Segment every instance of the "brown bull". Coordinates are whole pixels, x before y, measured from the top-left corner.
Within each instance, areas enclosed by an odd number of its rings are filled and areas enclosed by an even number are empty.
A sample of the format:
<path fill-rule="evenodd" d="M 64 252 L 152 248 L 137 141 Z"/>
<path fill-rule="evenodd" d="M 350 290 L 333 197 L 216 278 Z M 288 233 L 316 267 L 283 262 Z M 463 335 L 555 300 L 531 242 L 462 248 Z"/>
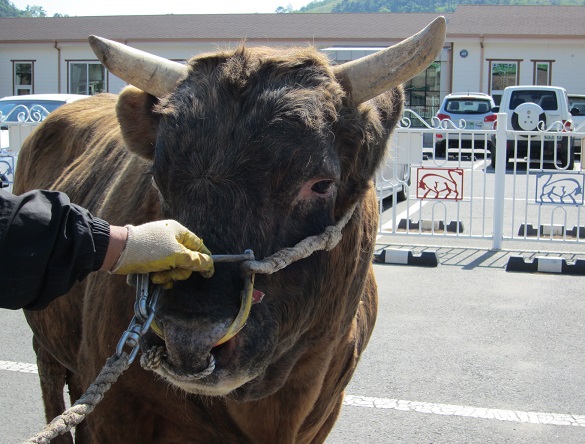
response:
<path fill-rule="evenodd" d="M 266 296 L 253 306 L 244 328 L 227 342 L 217 346 L 239 310 L 243 275 L 239 264 L 218 264 L 211 280 L 195 275 L 165 293 L 155 315 L 160 337 L 149 330 L 140 341 L 143 354 L 161 346 L 163 364 L 154 373 L 134 364 L 118 380 L 92 414 L 75 430 L 77 443 L 323 443 L 339 413 L 345 389 L 373 330 L 377 309 L 377 292 L 371 263 L 378 218 L 372 179 L 384 157 L 389 134 L 401 115 L 403 99 L 400 84 L 428 66 L 442 49 L 446 23 L 440 17 L 422 32 L 400 44 L 365 59 L 333 68 L 315 49 L 244 48 L 195 57 L 185 66 L 131 51 L 118 44 L 93 37 L 92 44 L 101 60 L 113 73 L 139 88 L 127 87 L 120 96 L 100 95 L 68 105 L 51 114 L 22 148 L 17 170 L 16 193 L 36 188 L 62 189 L 76 202 L 113 224 L 138 224 L 162 218 L 174 218 L 202 237 L 213 254 L 236 254 L 250 248 L 260 260 L 326 229 L 356 206 L 338 245 L 330 251 L 319 251 L 272 274 L 257 274 L 255 288 Z M 42 311 L 25 313 L 32 329 L 47 417 L 51 419 L 64 409 L 63 386 L 67 382 L 73 401 L 79 397 L 97 375 L 133 316 L 134 291 L 121 276 L 93 275 Z M 216 366 L 202 376 L 211 358 Z"/>

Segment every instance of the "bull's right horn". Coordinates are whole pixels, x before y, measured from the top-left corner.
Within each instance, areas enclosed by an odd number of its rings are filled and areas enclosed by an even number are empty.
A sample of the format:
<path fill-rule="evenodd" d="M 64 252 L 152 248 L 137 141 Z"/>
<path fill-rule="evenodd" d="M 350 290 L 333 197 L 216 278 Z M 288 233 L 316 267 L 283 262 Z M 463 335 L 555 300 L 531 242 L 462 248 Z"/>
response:
<path fill-rule="evenodd" d="M 103 65 L 112 73 L 126 82 L 156 97 L 161 98 L 174 90 L 178 81 L 186 76 L 188 68 L 184 65 L 116 42 L 92 35 L 89 38 L 89 42 L 94 52 Z"/>
<path fill-rule="evenodd" d="M 423 30 L 407 39 L 393 46 L 364 57 L 339 65 L 334 68 L 335 75 L 347 89 L 355 103 L 362 103 L 410 79 L 428 67 L 436 58 L 442 50 L 446 34 L 446 23 L 444 17 L 438 17 Z"/>

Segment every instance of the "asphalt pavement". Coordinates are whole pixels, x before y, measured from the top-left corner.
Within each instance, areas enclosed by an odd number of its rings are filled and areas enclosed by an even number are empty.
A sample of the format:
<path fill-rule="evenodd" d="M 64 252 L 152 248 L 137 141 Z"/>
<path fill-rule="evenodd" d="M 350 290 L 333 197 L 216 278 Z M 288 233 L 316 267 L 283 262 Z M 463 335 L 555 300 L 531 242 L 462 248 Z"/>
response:
<path fill-rule="evenodd" d="M 347 392 L 349 400 L 326 443 L 333 444 L 360 442 L 375 443 L 499 443 L 529 444 L 546 443 L 585 443 L 585 353 L 583 277 L 555 274 L 514 272 L 505 271 L 510 256 L 521 254 L 531 261 L 541 253 L 500 252 L 462 247 L 430 248 L 383 244 L 383 248 L 410 248 L 417 253 L 435 251 L 441 264 L 433 269 L 399 265 L 375 265 L 380 297 L 380 312 L 373 336 Z M 567 260 L 583 259 L 583 254 L 559 253 Z"/>

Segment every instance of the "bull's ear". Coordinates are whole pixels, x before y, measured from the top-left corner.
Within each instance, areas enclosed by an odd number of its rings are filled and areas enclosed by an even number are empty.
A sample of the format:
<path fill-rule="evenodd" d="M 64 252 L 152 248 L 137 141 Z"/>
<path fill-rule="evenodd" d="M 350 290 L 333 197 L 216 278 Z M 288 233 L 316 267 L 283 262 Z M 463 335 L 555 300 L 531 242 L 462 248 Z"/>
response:
<path fill-rule="evenodd" d="M 150 160 L 153 158 L 154 149 L 156 138 L 156 124 L 153 109 L 157 101 L 155 97 L 139 89 L 132 86 L 128 86 L 120 94 L 116 107 L 117 116 L 125 143 L 128 149 L 137 154 Z"/>

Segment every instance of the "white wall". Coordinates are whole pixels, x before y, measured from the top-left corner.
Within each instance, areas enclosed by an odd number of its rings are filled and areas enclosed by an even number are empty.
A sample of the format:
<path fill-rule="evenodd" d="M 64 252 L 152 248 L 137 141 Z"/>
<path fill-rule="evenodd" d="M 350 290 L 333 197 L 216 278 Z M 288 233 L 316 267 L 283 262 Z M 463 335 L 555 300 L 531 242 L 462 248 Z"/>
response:
<path fill-rule="evenodd" d="M 454 42 L 452 54 L 453 62 L 452 87 L 452 92 L 483 92 L 487 93 L 487 88 L 480 85 L 487 82 L 481 82 L 481 49 L 479 41 L 477 39 L 474 41 Z M 466 51 L 468 55 L 462 58 L 461 52 Z"/>
<path fill-rule="evenodd" d="M 519 84 L 533 84 L 533 74 L 534 60 L 552 60 L 552 85 L 565 87 L 568 92 L 579 93 L 585 93 L 585 46 L 582 41 L 562 39 L 541 39 L 537 40 L 519 39 L 484 39 L 483 53 L 477 38 L 471 39 L 461 39 L 453 43 L 453 92 L 468 91 L 477 91 L 489 93 L 489 64 L 488 59 L 495 59 L 504 60 L 508 59 L 521 60 L 519 67 Z M 462 58 L 459 54 L 462 49 L 469 51 L 467 58 Z"/>
<path fill-rule="evenodd" d="M 51 45 L 43 44 L 20 44 L 6 45 L 0 45 L 0 97 L 13 95 L 13 60 L 34 61 L 34 75 L 33 84 L 35 93 L 53 93 L 57 92 L 57 66 L 58 52 Z"/>

